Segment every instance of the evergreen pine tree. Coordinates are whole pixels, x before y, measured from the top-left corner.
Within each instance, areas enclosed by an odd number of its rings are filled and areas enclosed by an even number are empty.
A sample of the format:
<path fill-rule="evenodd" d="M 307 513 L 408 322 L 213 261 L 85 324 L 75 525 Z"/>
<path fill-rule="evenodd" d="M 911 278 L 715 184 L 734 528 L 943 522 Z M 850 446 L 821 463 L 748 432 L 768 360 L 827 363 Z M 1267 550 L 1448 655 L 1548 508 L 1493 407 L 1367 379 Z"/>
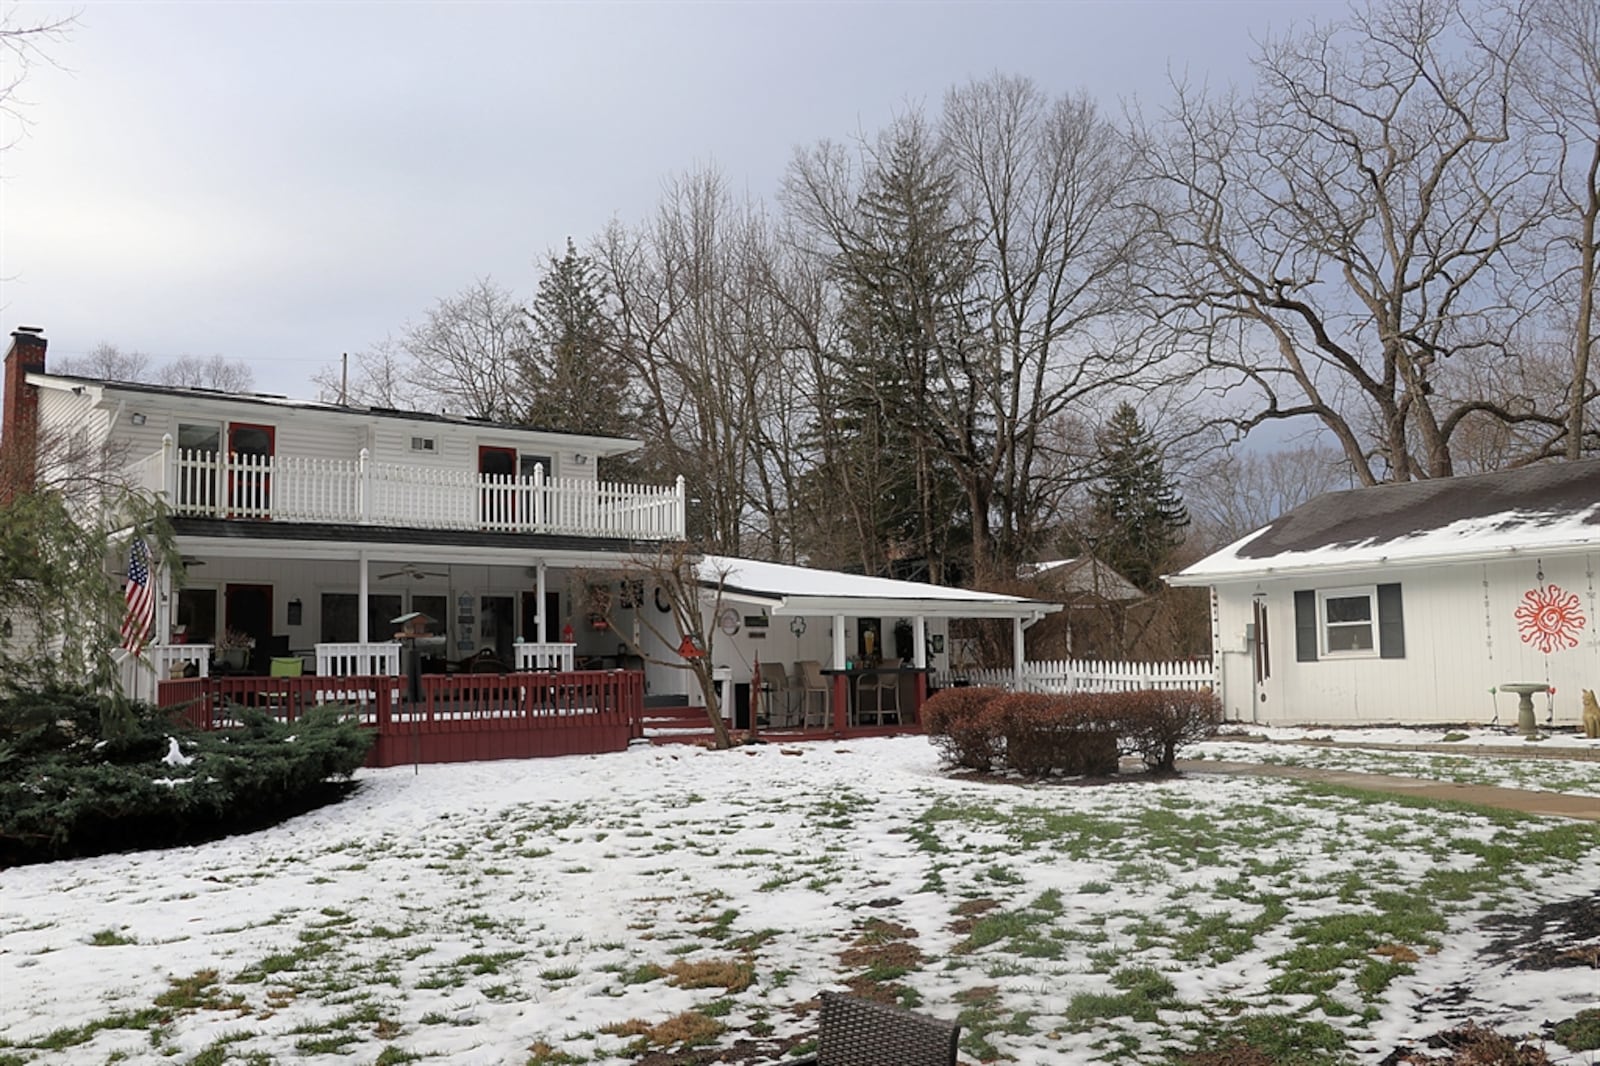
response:
<path fill-rule="evenodd" d="M 1144 427 L 1131 403 L 1121 403 L 1098 438 L 1099 482 L 1090 486 L 1094 553 L 1144 591 L 1153 591 L 1159 586 L 1159 576 L 1173 549 L 1181 543 L 1189 518 L 1175 484 L 1167 474 L 1152 434 Z"/>
<path fill-rule="evenodd" d="M 607 290 L 597 265 L 588 256 L 580 255 L 569 237 L 564 256 L 551 258 L 528 314 L 534 343 L 523 363 L 528 399 L 525 422 L 542 429 L 594 435 L 628 435 L 626 413 L 629 384 L 628 367 L 613 344 L 614 327 L 606 308 Z"/>

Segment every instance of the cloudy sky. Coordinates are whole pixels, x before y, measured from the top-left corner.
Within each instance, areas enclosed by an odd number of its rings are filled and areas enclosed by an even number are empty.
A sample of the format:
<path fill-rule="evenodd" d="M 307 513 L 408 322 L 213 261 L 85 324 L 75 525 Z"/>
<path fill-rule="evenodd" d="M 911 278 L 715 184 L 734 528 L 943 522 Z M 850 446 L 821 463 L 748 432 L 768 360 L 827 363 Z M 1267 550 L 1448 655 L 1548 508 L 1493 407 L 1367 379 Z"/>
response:
<path fill-rule="evenodd" d="M 572 235 L 581 245 L 614 217 L 634 223 L 652 211 L 667 176 L 715 162 L 735 187 L 770 198 L 795 147 L 875 129 L 910 102 L 937 107 L 945 88 L 998 71 L 1028 75 L 1053 92 L 1087 88 L 1112 110 L 1133 97 L 1152 108 L 1165 100 L 1169 70 L 1216 85 L 1247 78 L 1252 38 L 1342 10 L 1324 1 L 1106 3 L 114 3 L 10 5 L 13 24 L 81 11 L 69 38 L 48 47 L 59 68 L 34 66 L 22 90 L 29 127 L 0 154 L 0 308 L 5 333 L 19 324 L 44 326 L 54 355 L 79 355 L 103 340 L 163 360 L 217 354 L 247 361 L 261 390 L 309 397 L 311 374 L 421 318 L 432 304 L 486 275 L 526 299 L 542 262 Z"/>

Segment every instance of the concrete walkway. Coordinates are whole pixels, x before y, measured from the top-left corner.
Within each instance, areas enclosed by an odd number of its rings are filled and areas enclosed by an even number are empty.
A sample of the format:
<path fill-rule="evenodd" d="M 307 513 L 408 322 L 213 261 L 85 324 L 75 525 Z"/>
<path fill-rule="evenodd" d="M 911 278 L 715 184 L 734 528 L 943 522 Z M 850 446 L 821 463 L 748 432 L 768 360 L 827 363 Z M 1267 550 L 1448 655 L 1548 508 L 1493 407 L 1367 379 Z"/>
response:
<path fill-rule="evenodd" d="M 1210 760 L 1179 760 L 1176 767 L 1187 775 L 1228 774 L 1284 778 L 1332 784 L 1362 790 L 1428 799 L 1461 802 L 1527 814 L 1560 817 L 1600 822 L 1600 797 L 1578 796 L 1556 793 L 1478 785 L 1449 783 L 1416 778 L 1304 767 Z"/>
<path fill-rule="evenodd" d="M 1336 750 L 1340 749 L 1438 753 L 1467 756 L 1482 756 L 1577 761 L 1600 761 L 1600 747 L 1541 746 L 1536 742 L 1521 742 L 1489 745 L 1460 742 L 1449 743 L 1439 742 L 1395 743 L 1359 742 L 1312 739 L 1273 739 L 1258 735 L 1231 736 L 1227 734 L 1220 734 L 1212 739 L 1223 742 L 1254 743 L 1277 746 L 1309 746 Z"/>

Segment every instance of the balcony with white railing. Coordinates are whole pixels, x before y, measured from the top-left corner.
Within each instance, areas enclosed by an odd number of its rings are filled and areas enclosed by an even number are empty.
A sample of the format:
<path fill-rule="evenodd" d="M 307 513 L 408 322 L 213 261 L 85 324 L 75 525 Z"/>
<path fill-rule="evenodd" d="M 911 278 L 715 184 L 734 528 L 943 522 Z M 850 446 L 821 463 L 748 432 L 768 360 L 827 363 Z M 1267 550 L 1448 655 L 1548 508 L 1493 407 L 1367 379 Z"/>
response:
<path fill-rule="evenodd" d="M 142 486 L 164 494 L 175 515 L 298 523 L 339 523 L 451 530 L 479 530 L 657 540 L 683 539 L 686 531 L 686 493 L 682 476 L 672 486 L 654 486 L 547 477 L 539 467 L 528 477 L 373 461 L 365 448 L 353 460 L 178 450 L 167 437 L 162 452 L 133 463 L 133 476 Z"/>

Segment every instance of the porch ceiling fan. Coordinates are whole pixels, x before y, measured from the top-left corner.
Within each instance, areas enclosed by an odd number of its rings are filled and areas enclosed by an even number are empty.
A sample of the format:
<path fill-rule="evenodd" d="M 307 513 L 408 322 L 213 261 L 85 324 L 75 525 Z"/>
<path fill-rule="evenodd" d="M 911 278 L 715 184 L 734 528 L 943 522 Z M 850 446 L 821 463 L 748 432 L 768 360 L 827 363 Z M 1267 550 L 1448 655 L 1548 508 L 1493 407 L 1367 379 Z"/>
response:
<path fill-rule="evenodd" d="M 378 581 L 387 580 L 397 577 L 407 577 L 414 580 L 420 580 L 424 578 L 443 578 L 451 576 L 446 572 L 425 571 L 419 565 L 406 563 L 401 565 L 400 569 L 391 572 L 376 575 Z"/>

